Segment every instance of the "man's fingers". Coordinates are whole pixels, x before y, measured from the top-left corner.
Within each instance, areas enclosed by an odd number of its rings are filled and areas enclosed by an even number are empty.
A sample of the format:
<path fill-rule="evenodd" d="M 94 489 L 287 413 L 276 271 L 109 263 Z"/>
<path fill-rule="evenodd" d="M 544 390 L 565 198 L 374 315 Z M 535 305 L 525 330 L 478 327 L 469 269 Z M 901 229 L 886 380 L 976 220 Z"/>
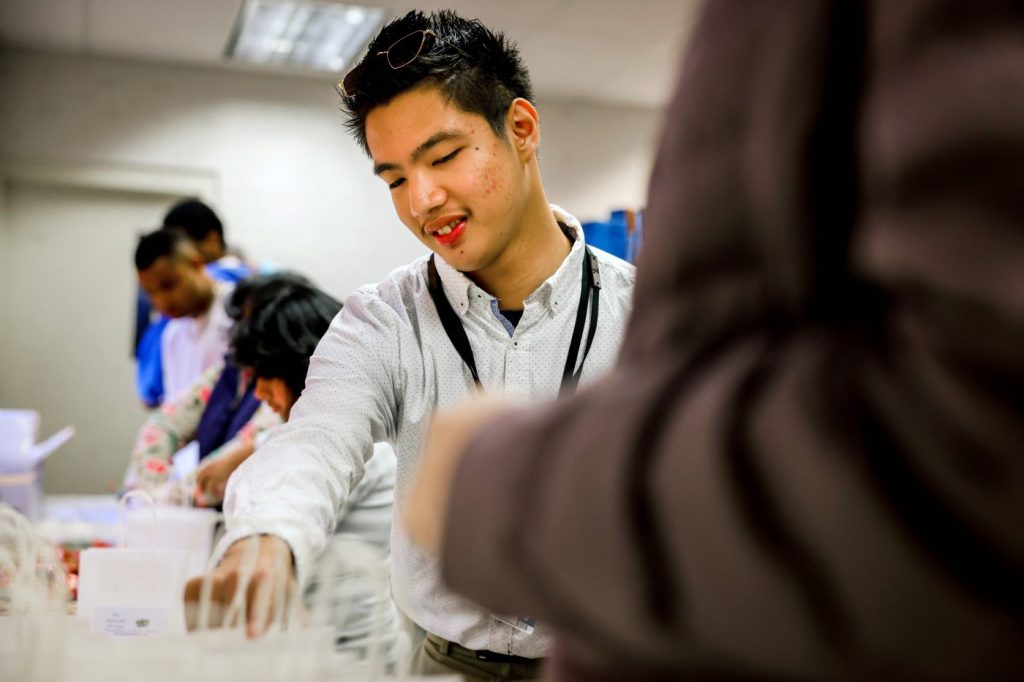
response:
<path fill-rule="evenodd" d="M 248 637 L 258 637 L 266 632 L 270 624 L 286 614 L 294 592 L 290 575 L 284 568 L 279 560 L 274 560 L 274 566 L 255 571 L 247 590 L 247 601 L 250 607 L 247 616 L 246 629 Z"/>
<path fill-rule="evenodd" d="M 235 593 L 238 585 L 239 576 L 237 571 L 232 570 L 224 573 L 215 572 L 211 588 L 211 602 L 225 606 L 229 605 L 235 597 Z"/>
<path fill-rule="evenodd" d="M 209 627 L 245 625 L 248 636 L 255 637 L 263 634 L 278 615 L 287 610 L 288 601 L 296 591 L 291 566 L 291 553 L 280 538 L 265 536 L 240 541 L 230 548 L 219 566 L 204 584 L 203 578 L 193 578 L 185 586 L 186 617 L 191 629 L 196 626 L 204 598 L 208 593 Z M 242 608 L 232 608 L 232 603 L 237 600 Z M 223 613 L 234 614 L 224 622 Z"/>
<path fill-rule="evenodd" d="M 225 604 L 229 603 L 233 596 L 237 585 L 237 572 L 233 570 L 217 570 L 209 577 L 210 589 L 210 601 Z M 189 580 L 186 584 L 184 598 L 186 602 L 201 601 L 204 581 L 204 577 L 196 577 Z"/>
<path fill-rule="evenodd" d="M 191 578 L 186 584 L 184 597 L 186 613 L 186 622 L 189 629 L 194 629 L 202 625 L 206 627 L 219 627 L 223 625 L 222 618 L 235 594 L 238 582 L 237 571 L 222 571 L 218 570 L 208 577 L 208 585 L 209 593 L 208 612 L 204 617 L 201 613 L 201 605 L 204 598 L 204 577 Z M 206 621 L 199 623 L 201 617 Z"/>
<path fill-rule="evenodd" d="M 250 607 L 247 613 L 246 631 L 248 637 L 258 637 L 265 632 L 273 616 L 272 611 L 273 594 L 275 587 L 273 579 L 263 571 L 257 571 L 250 582 L 247 592 L 247 601 Z"/>

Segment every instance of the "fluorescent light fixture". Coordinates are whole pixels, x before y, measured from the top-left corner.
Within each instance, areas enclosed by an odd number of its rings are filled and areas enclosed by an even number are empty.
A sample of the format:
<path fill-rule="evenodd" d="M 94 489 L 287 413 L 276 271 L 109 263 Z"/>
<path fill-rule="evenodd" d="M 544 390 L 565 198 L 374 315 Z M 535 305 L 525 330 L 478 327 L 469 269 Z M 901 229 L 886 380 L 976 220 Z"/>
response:
<path fill-rule="evenodd" d="M 383 9 L 342 4 L 308 1 L 260 0 L 246 0 L 241 9 L 227 52 L 229 58 L 260 64 L 337 72 L 345 71 L 355 65 L 369 41 L 383 25 L 386 15 Z"/>

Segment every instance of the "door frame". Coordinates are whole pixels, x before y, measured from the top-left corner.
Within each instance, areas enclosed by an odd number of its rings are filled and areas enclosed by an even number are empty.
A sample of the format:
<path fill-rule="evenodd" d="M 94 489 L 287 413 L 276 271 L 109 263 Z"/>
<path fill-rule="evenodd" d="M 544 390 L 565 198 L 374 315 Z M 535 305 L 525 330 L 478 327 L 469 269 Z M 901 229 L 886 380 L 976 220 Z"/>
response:
<path fill-rule="evenodd" d="M 6 195 L 6 184 L 13 181 L 47 185 L 166 195 L 194 196 L 202 200 L 216 203 L 220 195 L 220 182 L 218 174 L 211 169 L 168 166 L 152 164 L 103 161 L 37 160 L 3 157 L 0 161 L 0 179 L 4 186 L 0 191 L 0 196 Z"/>

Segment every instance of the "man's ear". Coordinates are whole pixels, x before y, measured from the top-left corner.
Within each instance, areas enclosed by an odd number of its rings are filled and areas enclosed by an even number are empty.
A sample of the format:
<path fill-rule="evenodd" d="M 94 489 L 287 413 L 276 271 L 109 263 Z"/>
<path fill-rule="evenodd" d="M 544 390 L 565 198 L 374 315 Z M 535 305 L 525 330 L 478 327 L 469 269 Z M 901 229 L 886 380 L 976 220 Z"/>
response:
<path fill-rule="evenodd" d="M 509 131 L 510 139 L 514 148 L 524 161 L 535 156 L 540 140 L 540 129 L 539 116 L 537 110 L 528 100 L 521 98 L 516 98 L 511 104 L 508 111 L 506 124 Z"/>

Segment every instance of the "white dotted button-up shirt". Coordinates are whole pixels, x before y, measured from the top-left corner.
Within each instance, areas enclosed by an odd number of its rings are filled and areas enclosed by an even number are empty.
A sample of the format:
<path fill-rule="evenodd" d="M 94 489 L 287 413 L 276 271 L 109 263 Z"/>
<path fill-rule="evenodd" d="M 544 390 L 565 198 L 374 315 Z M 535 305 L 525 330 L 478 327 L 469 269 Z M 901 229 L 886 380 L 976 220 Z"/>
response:
<path fill-rule="evenodd" d="M 396 514 L 412 480 L 428 420 L 434 409 L 463 401 L 474 388 L 471 374 L 445 333 L 427 287 L 427 257 L 391 272 L 381 283 L 360 288 L 348 298 L 312 357 L 304 390 L 289 418 L 229 479 L 225 507 L 228 531 L 217 548 L 222 552 L 236 539 L 255 533 L 276 533 L 290 544 L 301 578 L 335 527 L 335 517 L 362 476 L 375 441 L 392 442 L 398 458 Z M 435 262 L 445 295 L 464 326 L 484 389 L 532 399 L 557 396 L 579 303 L 584 252 L 582 228 L 573 217 L 552 206 L 556 218 L 575 232 L 576 240 L 563 264 L 525 300 L 522 318 L 511 334 L 491 304 L 494 298 L 438 257 Z M 400 522 L 392 523 L 392 586 L 397 605 L 423 629 L 469 648 L 530 657 L 548 654 L 550 634 L 541 624 L 529 635 L 505 623 L 516 617 L 499 619 L 441 584 L 439 563 L 410 542 Z M 634 266 L 596 249 L 601 285 L 597 331 L 581 375 L 581 385 L 604 374 L 615 362 L 632 302 Z"/>

